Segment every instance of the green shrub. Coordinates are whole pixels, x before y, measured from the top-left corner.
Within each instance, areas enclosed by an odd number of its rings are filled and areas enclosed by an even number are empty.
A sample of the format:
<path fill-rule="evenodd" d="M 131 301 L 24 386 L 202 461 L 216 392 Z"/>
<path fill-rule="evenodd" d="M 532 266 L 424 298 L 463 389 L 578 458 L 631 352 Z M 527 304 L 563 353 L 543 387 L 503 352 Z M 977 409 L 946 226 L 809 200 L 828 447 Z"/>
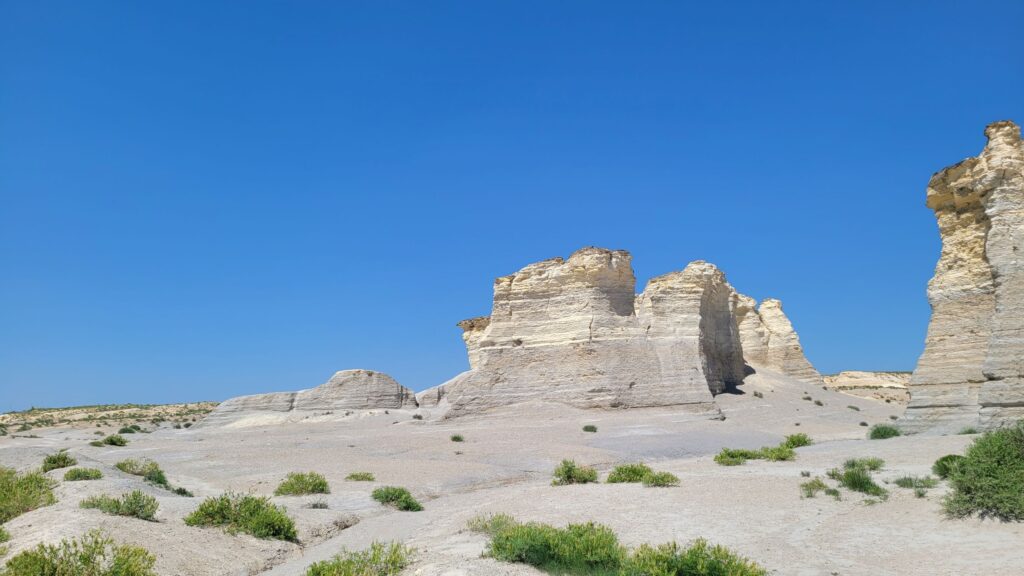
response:
<path fill-rule="evenodd" d="M 893 438 L 901 435 L 900 430 L 895 426 L 887 424 L 877 424 L 870 429 L 868 437 L 873 440 Z"/>
<path fill-rule="evenodd" d="M 935 487 L 939 481 L 929 476 L 921 477 L 906 475 L 908 476 L 903 476 L 893 481 L 894 484 L 902 488 L 912 489 L 927 489 Z"/>
<path fill-rule="evenodd" d="M 814 498 L 818 492 L 828 489 L 828 485 L 820 478 L 814 478 L 814 479 L 800 484 L 801 491 L 804 498 Z"/>
<path fill-rule="evenodd" d="M 132 475 L 141 476 L 148 482 L 157 486 L 170 490 L 171 487 L 165 474 L 156 462 L 146 459 L 136 459 L 130 458 L 116 463 L 115 467 L 124 472 Z"/>
<path fill-rule="evenodd" d="M 804 441 L 811 442 L 810 438 L 804 434 L 795 434 L 788 437 L 778 446 L 767 446 L 756 450 L 723 448 L 719 454 L 714 457 L 715 463 L 726 466 L 743 465 L 747 460 L 765 459 L 771 461 L 787 461 L 795 459 L 796 455 L 794 449 L 787 444 L 792 441 L 798 443 Z"/>
<path fill-rule="evenodd" d="M 841 494 L 837 489 L 829 487 L 831 488 L 825 488 L 824 492 L 825 494 L 833 497 L 837 501 L 841 500 Z"/>
<path fill-rule="evenodd" d="M 852 405 L 848 405 L 847 408 L 855 411 L 859 411 L 861 410 L 858 406 Z"/>
<path fill-rule="evenodd" d="M 965 428 L 964 428 L 957 433 L 960 435 L 970 435 L 977 434 L 978 432 L 977 428 L 971 427 L 967 427 Z"/>
<path fill-rule="evenodd" d="M 475 517 L 468 522 L 468 527 L 471 531 L 483 533 L 492 536 L 499 531 L 503 530 L 518 523 L 511 515 L 505 514 L 489 514 Z"/>
<path fill-rule="evenodd" d="M 103 447 L 104 443 L 100 440 L 93 440 L 95 441 L 90 441 L 89 444 L 90 446 L 99 447 Z"/>
<path fill-rule="evenodd" d="M 580 484 L 597 482 L 597 471 L 591 467 L 577 465 L 573 460 L 563 460 L 556 468 L 553 474 L 554 478 L 552 482 L 554 486 L 573 484 Z"/>
<path fill-rule="evenodd" d="M 375 477 L 373 473 L 367 472 L 354 472 L 346 476 L 345 480 L 350 481 L 375 481 Z"/>
<path fill-rule="evenodd" d="M 582 429 L 584 432 L 595 433 L 598 431 L 597 426 L 593 425 L 584 425 Z"/>
<path fill-rule="evenodd" d="M 857 467 L 851 467 L 843 470 L 833 469 L 828 472 L 829 477 L 839 482 L 840 485 L 850 490 L 866 494 L 870 496 L 875 496 L 883 498 L 887 496 L 887 491 L 874 481 L 869 470 L 865 468 Z"/>
<path fill-rule="evenodd" d="M 954 454 L 950 454 L 939 458 L 933 465 L 932 468 L 933 473 L 943 480 L 947 479 L 955 470 L 963 460 L 965 456 Z"/>
<path fill-rule="evenodd" d="M 374 499 L 382 504 L 392 506 L 402 511 L 421 511 L 424 507 L 416 500 L 415 500 L 407 489 L 400 487 L 387 486 L 375 489 L 371 494 Z"/>
<path fill-rule="evenodd" d="M 98 509 L 108 514 L 122 516 L 128 516 L 150 521 L 154 521 L 155 514 L 159 506 L 155 498 L 140 491 L 137 490 L 124 494 L 119 498 L 103 495 L 94 496 L 82 501 L 79 507 L 87 509 Z"/>
<path fill-rule="evenodd" d="M 628 464 L 616 466 L 607 478 L 606 483 L 638 483 L 642 481 L 645 476 L 654 472 L 651 468 L 641 462 L 634 464 Z"/>
<path fill-rule="evenodd" d="M 318 500 L 310 503 L 306 508 L 315 509 L 329 509 L 328 503 L 324 500 Z"/>
<path fill-rule="evenodd" d="M 460 434 L 455 434 L 450 437 L 451 442 L 462 442 L 464 441 L 464 437 Z"/>
<path fill-rule="evenodd" d="M 796 448 L 808 446 L 813 444 L 813 441 L 807 434 L 801 433 L 788 435 L 780 446 L 782 446 L 794 449 Z"/>
<path fill-rule="evenodd" d="M 136 433 L 136 430 L 130 427 L 123 427 L 118 430 L 118 434 L 132 434 Z"/>
<path fill-rule="evenodd" d="M 56 453 L 45 456 L 42 465 L 42 472 L 47 472 L 51 470 L 77 465 L 77 460 L 65 451 L 61 451 Z"/>
<path fill-rule="evenodd" d="M 920 498 L 924 498 L 925 497 L 927 493 L 927 489 L 919 487 L 914 489 L 914 493 L 916 497 Z"/>
<path fill-rule="evenodd" d="M 647 545 L 640 546 L 630 555 L 619 572 L 621 576 L 768 576 L 768 571 L 754 562 L 735 554 L 723 546 L 712 546 L 702 539 L 698 539 L 689 548 L 684 548 L 673 542 L 654 547 Z"/>
<path fill-rule="evenodd" d="M 176 487 L 171 490 L 174 494 L 185 497 L 194 497 L 193 493 L 187 489 L 182 487 Z"/>
<path fill-rule="evenodd" d="M 678 477 L 668 472 L 663 471 L 661 472 L 653 472 L 644 476 L 642 480 L 644 486 L 649 487 L 670 487 L 679 485 L 680 481 Z"/>
<path fill-rule="evenodd" d="M 106 445 L 122 447 L 127 445 L 128 441 L 124 437 L 116 434 L 105 437 L 102 441 L 102 444 Z"/>
<path fill-rule="evenodd" d="M 56 499 L 53 493 L 55 482 L 40 472 L 31 472 L 19 474 L 13 469 L 0 466 L 0 525 L 24 513 L 56 503 Z"/>
<path fill-rule="evenodd" d="M 330 494 L 328 483 L 324 476 L 315 472 L 309 472 L 307 473 L 289 473 L 286 478 L 277 488 L 274 493 L 276 496 L 291 495 L 322 494 Z"/>
<path fill-rule="evenodd" d="M 860 468 L 870 471 L 877 471 L 883 468 L 885 463 L 882 459 L 875 457 L 868 457 L 870 458 L 849 459 L 844 462 L 844 469 Z"/>
<path fill-rule="evenodd" d="M 22 552 L 7 561 L 5 568 L 0 572 L 1 576 L 157 576 L 154 571 L 155 557 L 143 548 L 126 545 L 118 545 L 94 529 L 78 540 L 64 540 L 58 545 L 41 544 L 33 549 Z"/>
<path fill-rule="evenodd" d="M 814 400 L 813 404 L 814 403 L 817 406 L 824 406 L 823 402 L 820 400 Z"/>
<path fill-rule="evenodd" d="M 975 439 L 961 460 L 954 466 L 950 466 L 949 481 L 952 491 L 945 498 L 943 503 L 946 513 L 952 517 L 963 517 L 976 514 L 982 518 L 991 517 L 1006 521 L 1024 521 L 1024 421 L 1019 421 L 1016 425 L 988 432 Z"/>
<path fill-rule="evenodd" d="M 423 420 L 423 418 L 424 418 L 422 414 L 414 414 L 412 417 L 413 419 L 418 420 Z"/>
<path fill-rule="evenodd" d="M 724 449 L 714 457 L 714 461 L 720 465 L 727 466 L 744 465 L 747 459 L 730 453 L 729 449 Z"/>
<path fill-rule="evenodd" d="M 0 544 L 6 543 L 10 540 L 10 536 L 8 532 L 1 526 L 0 527 Z"/>
<path fill-rule="evenodd" d="M 787 446 L 782 445 L 775 447 L 765 447 L 761 449 L 761 457 L 769 461 L 787 461 L 794 460 L 796 455 L 794 450 Z"/>
<path fill-rule="evenodd" d="M 268 498 L 230 493 L 208 498 L 201 503 L 199 507 L 183 519 L 188 526 L 216 526 L 225 528 L 229 533 L 244 532 L 259 538 L 269 538 L 290 541 L 297 541 L 297 533 L 293 520 L 288 517 L 283 508 L 273 505 Z"/>
<path fill-rule="evenodd" d="M 403 569 L 409 565 L 413 550 L 397 543 L 385 544 L 374 541 L 368 549 L 356 552 L 342 552 L 330 560 L 314 563 L 307 570 L 304 576 L 397 576 Z"/>
<path fill-rule="evenodd" d="M 65 473 L 64 478 L 65 481 L 74 481 L 97 480 L 102 478 L 102 473 L 100 470 L 93 468 L 72 468 Z"/>

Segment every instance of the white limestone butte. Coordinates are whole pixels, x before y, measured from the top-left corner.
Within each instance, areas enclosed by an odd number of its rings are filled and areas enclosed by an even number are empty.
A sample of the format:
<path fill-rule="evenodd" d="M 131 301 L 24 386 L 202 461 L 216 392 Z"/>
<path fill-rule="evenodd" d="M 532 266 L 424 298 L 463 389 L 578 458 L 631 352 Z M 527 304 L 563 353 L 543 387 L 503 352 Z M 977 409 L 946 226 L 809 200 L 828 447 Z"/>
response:
<path fill-rule="evenodd" d="M 932 312 L 925 347 L 910 382 L 911 399 L 900 426 L 909 431 L 954 432 L 963 427 L 993 428 L 1024 416 L 1024 272 L 1021 257 L 1024 253 L 1024 155 L 1018 126 L 1005 120 L 986 127 L 988 142 L 981 154 L 938 172 L 932 177 L 927 190 L 927 206 L 935 211 L 942 243 L 941 256 L 927 290 Z"/>
<path fill-rule="evenodd" d="M 781 301 L 774 299 L 765 299 L 757 308 L 753 298 L 736 293 L 733 298 L 733 309 L 740 334 L 744 359 L 754 370 L 765 368 L 783 373 L 800 381 L 812 384 L 822 384 L 821 376 L 806 358 L 796 332 L 783 310 Z"/>

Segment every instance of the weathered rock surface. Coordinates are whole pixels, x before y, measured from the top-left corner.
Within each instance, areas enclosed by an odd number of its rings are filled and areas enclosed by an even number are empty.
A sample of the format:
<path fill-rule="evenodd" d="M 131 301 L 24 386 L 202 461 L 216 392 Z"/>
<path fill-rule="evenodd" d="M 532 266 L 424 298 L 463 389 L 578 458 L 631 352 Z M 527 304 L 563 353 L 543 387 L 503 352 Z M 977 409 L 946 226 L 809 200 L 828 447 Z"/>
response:
<path fill-rule="evenodd" d="M 227 422 L 248 414 L 259 413 L 309 413 L 317 411 L 383 409 L 415 408 L 417 404 L 412 391 L 402 386 L 387 374 L 368 370 L 355 369 L 336 372 L 327 382 L 314 388 L 293 392 L 268 393 L 236 397 L 223 402 L 204 419 L 204 424 Z"/>
<path fill-rule="evenodd" d="M 437 388 L 420 393 L 425 403 L 447 402 L 449 416 L 534 400 L 560 402 L 579 407 L 628 407 L 686 405 L 715 413 L 712 395 L 743 381 L 742 349 L 729 298 L 733 291 L 718 268 L 703 262 L 694 262 L 684 270 L 652 279 L 642 294 L 636 295 L 630 255 L 625 251 L 585 248 L 565 259 L 557 258 L 536 263 L 495 281 L 493 307 L 489 321 L 475 319 L 461 323 L 472 369 Z"/>
<path fill-rule="evenodd" d="M 796 332 L 783 310 L 781 301 L 774 299 L 765 299 L 758 308 L 754 299 L 741 294 L 734 294 L 733 299 L 733 311 L 735 315 L 742 345 L 744 359 L 753 369 L 766 368 L 780 372 L 807 383 L 817 384 L 821 383 L 821 376 L 806 358 Z"/>
<path fill-rule="evenodd" d="M 844 371 L 833 375 L 823 376 L 824 385 L 831 389 L 855 396 L 906 403 L 909 399 L 908 385 L 910 381 L 911 372 Z"/>
<path fill-rule="evenodd" d="M 925 348 L 910 382 L 911 400 L 901 425 L 909 431 L 953 431 L 966 426 L 990 428 L 1024 417 L 1024 259 L 1024 154 L 1018 125 L 1006 121 L 993 123 L 986 128 L 987 144 L 981 154 L 934 174 L 927 189 L 927 206 L 935 211 L 943 244 L 940 258 L 927 291 L 932 310 Z"/>

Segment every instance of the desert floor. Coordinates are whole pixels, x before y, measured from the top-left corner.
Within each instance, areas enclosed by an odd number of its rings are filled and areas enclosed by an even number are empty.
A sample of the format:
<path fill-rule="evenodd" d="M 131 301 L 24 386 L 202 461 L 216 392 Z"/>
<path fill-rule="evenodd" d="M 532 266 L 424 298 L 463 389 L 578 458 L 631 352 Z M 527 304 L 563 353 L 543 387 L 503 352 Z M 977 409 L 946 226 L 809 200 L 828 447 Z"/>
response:
<path fill-rule="evenodd" d="M 556 524 L 593 521 L 611 526 L 627 546 L 702 538 L 725 545 L 781 575 L 1020 575 L 1024 569 L 1024 526 L 990 520 L 948 520 L 940 511 L 944 482 L 923 498 L 889 483 L 890 499 L 869 505 L 863 495 L 843 490 L 841 502 L 825 496 L 801 498 L 802 470 L 821 476 L 848 458 L 875 456 L 887 461 L 875 479 L 885 482 L 906 474 L 927 475 L 935 458 L 964 450 L 973 436 L 912 436 L 868 441 L 862 425 L 888 422 L 903 409 L 897 404 L 859 398 L 763 374 L 748 377 L 742 394 L 724 394 L 715 399 L 726 417 L 722 421 L 676 409 L 580 410 L 552 405 L 526 405 L 453 420 L 412 419 L 413 411 L 331 414 L 291 423 L 260 423 L 258 419 L 229 426 L 198 425 L 190 429 L 160 428 L 149 434 L 134 434 L 128 447 L 91 447 L 96 428 L 82 425 L 32 430 L 39 438 L 0 438 L 0 465 L 26 470 L 38 467 L 44 455 L 66 447 L 82 466 L 99 467 L 106 477 L 96 482 L 59 482 L 57 504 L 19 516 L 4 525 L 12 536 L 8 556 L 44 541 L 53 542 L 100 526 L 118 541 L 139 544 L 157 555 L 160 575 L 301 575 L 310 563 L 376 541 L 401 541 L 416 548 L 415 563 L 405 573 L 423 575 L 540 574 L 528 566 L 500 563 L 482 556 L 487 538 L 466 529 L 467 520 L 481 514 L 503 511 L 521 520 Z M 231 490 L 266 495 L 291 471 L 318 471 L 331 482 L 329 496 L 273 497 L 297 521 L 301 545 L 185 526 L 182 520 L 205 497 Z M 552 469 L 565 457 L 597 467 L 603 477 L 616 464 L 640 461 L 678 475 L 682 484 L 672 488 L 646 488 L 638 484 L 550 485 Z M 159 522 L 114 517 L 77 507 L 81 499 L 97 493 L 118 494 L 138 487 L 160 499 Z M 812 435 L 815 445 L 798 449 L 795 462 L 751 461 L 742 466 L 722 467 L 711 459 L 722 447 L 751 448 L 777 443 L 795 431 Z M 127 457 L 148 457 L 161 464 L 172 484 L 192 490 L 196 498 L 179 497 L 118 471 L 112 464 Z M 426 507 L 422 512 L 398 512 L 375 503 L 369 493 L 379 485 L 407 486 Z M 377 482 L 349 482 L 343 478 L 355 470 L 375 473 Z M 315 500 L 327 501 L 329 509 L 307 508 Z M 582 432 L 585 424 L 597 425 L 598 433 Z M 449 440 L 455 432 L 466 437 L 461 444 Z M 64 469 L 48 473 L 59 481 Z M 807 394 L 824 405 L 801 399 Z"/>

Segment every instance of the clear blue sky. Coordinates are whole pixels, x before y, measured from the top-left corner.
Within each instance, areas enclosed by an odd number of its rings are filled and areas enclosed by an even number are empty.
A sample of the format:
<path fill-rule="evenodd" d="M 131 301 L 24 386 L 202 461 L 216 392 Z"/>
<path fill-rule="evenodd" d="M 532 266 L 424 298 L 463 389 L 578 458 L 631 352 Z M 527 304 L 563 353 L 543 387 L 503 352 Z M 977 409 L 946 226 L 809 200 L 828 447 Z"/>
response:
<path fill-rule="evenodd" d="M 982 149 L 984 125 L 998 119 L 1024 120 L 1024 2 L 1010 2 L 400 2 L 64 2 L 3 0 L 0 14 L 0 410 L 81 403 L 186 401 L 314 386 L 345 367 L 382 370 L 416 390 L 442 382 L 468 366 L 456 321 L 489 312 L 492 280 L 532 262 L 591 245 L 631 250 L 640 283 L 699 258 L 718 264 L 742 293 L 782 299 L 812 362 L 825 373 L 848 369 L 911 370 L 922 348 L 929 312 L 925 292 L 940 246 L 933 215 L 923 204 L 929 175 Z"/>

